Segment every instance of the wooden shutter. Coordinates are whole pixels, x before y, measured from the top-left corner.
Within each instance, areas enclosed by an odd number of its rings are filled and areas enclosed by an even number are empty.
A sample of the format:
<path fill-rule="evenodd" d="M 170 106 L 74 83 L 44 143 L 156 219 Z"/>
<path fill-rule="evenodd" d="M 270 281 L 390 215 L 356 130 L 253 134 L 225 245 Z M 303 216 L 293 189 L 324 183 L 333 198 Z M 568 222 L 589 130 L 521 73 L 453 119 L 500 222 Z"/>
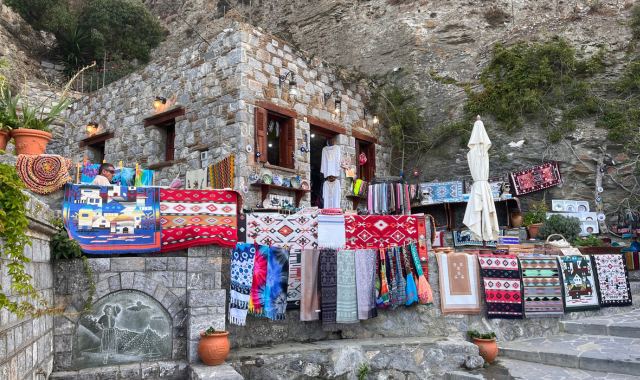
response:
<path fill-rule="evenodd" d="M 260 151 L 261 156 L 257 158 L 259 162 L 267 162 L 268 157 L 267 142 L 267 131 L 268 115 L 266 110 L 259 107 L 255 107 L 254 110 L 255 136 L 255 149 L 256 153 Z"/>
<path fill-rule="evenodd" d="M 175 124 L 170 125 L 165 128 L 166 133 L 165 156 L 165 161 L 170 161 L 174 160 L 175 140 Z"/>
<path fill-rule="evenodd" d="M 282 148 L 280 154 L 281 165 L 288 168 L 294 168 L 294 162 L 293 155 L 295 151 L 295 119 L 292 118 L 287 120 L 285 129 L 286 131 L 282 138 L 284 138 L 284 144 L 280 143 Z"/>
<path fill-rule="evenodd" d="M 369 144 L 367 151 L 368 149 L 367 155 L 369 166 L 368 174 L 369 176 L 368 181 L 372 181 L 373 180 L 375 176 L 376 167 L 376 163 L 375 144 L 373 143 Z"/>

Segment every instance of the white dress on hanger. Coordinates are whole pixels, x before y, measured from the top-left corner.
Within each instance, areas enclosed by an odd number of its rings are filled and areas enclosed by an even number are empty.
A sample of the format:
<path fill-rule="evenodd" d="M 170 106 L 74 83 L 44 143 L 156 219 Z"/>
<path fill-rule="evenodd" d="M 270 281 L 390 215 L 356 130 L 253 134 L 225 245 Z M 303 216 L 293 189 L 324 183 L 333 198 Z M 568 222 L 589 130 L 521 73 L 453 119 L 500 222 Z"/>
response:
<path fill-rule="evenodd" d="M 323 186 L 323 192 L 324 208 L 341 208 L 341 185 L 340 180 L 337 179 L 332 182 L 325 180 Z"/>
<path fill-rule="evenodd" d="M 321 170 L 325 177 L 334 176 L 339 178 L 341 171 L 341 147 L 338 145 L 331 146 L 325 146 L 322 151 Z"/>

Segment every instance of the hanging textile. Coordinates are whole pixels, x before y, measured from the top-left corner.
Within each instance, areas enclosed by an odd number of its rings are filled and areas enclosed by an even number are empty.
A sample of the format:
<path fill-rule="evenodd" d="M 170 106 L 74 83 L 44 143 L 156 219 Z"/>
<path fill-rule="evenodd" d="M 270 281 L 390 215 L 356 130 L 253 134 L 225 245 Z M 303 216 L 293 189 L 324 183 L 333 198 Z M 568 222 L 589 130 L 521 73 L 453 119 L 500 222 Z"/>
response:
<path fill-rule="evenodd" d="M 451 181 L 447 182 L 437 182 L 419 183 L 419 191 L 421 198 L 421 202 L 423 205 L 452 202 L 459 202 L 463 200 L 464 188 L 462 181 Z"/>
<path fill-rule="evenodd" d="M 340 177 L 341 167 L 341 147 L 338 145 L 334 145 L 332 146 L 326 146 L 322 149 L 321 166 L 320 170 L 325 178 L 331 176 Z"/>
<path fill-rule="evenodd" d="M 81 183 L 84 184 L 91 184 L 95 177 L 99 174 L 98 172 L 100 165 L 101 164 L 91 164 L 87 163 L 82 165 L 81 172 Z"/>
<path fill-rule="evenodd" d="M 429 224 L 429 230 L 427 230 L 427 217 L 423 214 L 414 214 L 413 216 L 417 218 L 418 237 L 417 246 L 417 252 L 419 259 L 419 264 L 422 268 L 422 272 L 427 280 L 429 272 L 428 267 L 428 247 L 431 240 L 432 230 L 432 226 L 433 225 Z M 433 221 L 429 215 L 429 222 Z"/>
<path fill-rule="evenodd" d="M 562 179 L 558 163 L 555 161 L 551 161 L 520 171 L 510 173 L 510 177 L 513 184 L 515 193 L 517 196 L 534 192 L 556 186 L 562 183 Z"/>
<path fill-rule="evenodd" d="M 630 271 L 639 270 L 640 268 L 640 253 L 636 251 L 627 251 L 629 252 L 624 252 L 626 261 L 627 270 Z"/>
<path fill-rule="evenodd" d="M 387 278 L 387 260 L 385 250 L 383 247 L 378 250 L 378 266 L 376 274 L 377 275 L 376 282 L 376 303 L 377 307 L 381 308 L 385 308 L 389 307 L 390 303 L 390 293 L 389 286 Z"/>
<path fill-rule="evenodd" d="M 401 214 L 409 215 L 411 211 L 408 185 L 397 181 L 391 181 L 389 182 L 382 182 L 370 184 L 367 191 L 368 209 L 369 214 Z"/>
<path fill-rule="evenodd" d="M 345 230 L 342 234 L 347 236 L 345 245 L 347 249 L 375 249 L 380 247 L 401 246 L 413 242 L 418 242 L 419 238 L 418 229 L 418 216 L 408 215 L 345 215 Z"/>
<path fill-rule="evenodd" d="M 390 265 L 393 285 L 391 291 L 391 305 L 393 309 L 406 304 L 406 282 L 403 274 L 402 265 L 402 261 L 400 247 L 393 247 L 388 250 L 388 256 L 390 261 Z"/>
<path fill-rule="evenodd" d="M 278 247 L 270 247 L 267 268 L 267 278 L 266 285 L 268 294 L 265 300 L 264 313 L 266 317 L 272 320 L 281 320 L 285 319 L 285 314 L 287 306 L 287 290 L 289 261 L 289 251 Z"/>
<path fill-rule="evenodd" d="M 442 314 L 478 314 L 480 310 L 479 281 L 478 264 L 476 256 L 460 252 L 454 252 L 449 254 L 443 253 L 436 253 L 439 273 L 441 304 Z"/>
<path fill-rule="evenodd" d="M 159 218 L 159 193 L 157 188 L 144 188 L 109 186 L 75 185 L 68 184 L 65 188 L 63 208 L 63 219 L 70 238 L 78 242 L 83 252 L 93 254 L 151 253 L 160 251 L 161 234 Z"/>
<path fill-rule="evenodd" d="M 117 184 L 121 186 L 127 186 L 127 187 L 135 185 L 135 168 L 119 167 L 121 168 L 115 168 L 115 172 L 111 183 Z"/>
<path fill-rule="evenodd" d="M 160 221 L 162 228 L 162 252 L 185 249 L 189 247 L 208 245 L 215 245 L 233 247 L 237 241 L 237 205 L 238 195 L 235 191 L 213 190 L 184 190 L 160 189 Z"/>
<path fill-rule="evenodd" d="M 334 249 L 320 249 L 320 263 L 321 313 L 321 318 L 323 325 L 328 326 L 334 325 L 336 322 L 337 285 L 337 251 Z"/>
<path fill-rule="evenodd" d="M 418 291 L 416 283 L 416 278 L 414 274 L 411 262 L 412 262 L 410 250 L 411 249 L 407 246 L 401 247 L 402 257 L 403 264 L 406 275 L 406 301 L 405 305 L 408 306 L 419 301 L 418 295 Z"/>
<path fill-rule="evenodd" d="M 558 266 L 558 262 L 555 256 L 535 255 L 520 255 L 519 258 L 522 271 L 522 278 L 524 294 L 524 309 L 526 318 L 541 317 L 561 317 L 564 313 L 562 295 L 562 288 Z"/>
<path fill-rule="evenodd" d="M 337 252 L 337 266 L 336 321 L 338 323 L 354 323 L 358 322 L 358 311 L 357 306 L 356 283 L 355 258 L 355 251 L 351 250 L 342 250 Z"/>
<path fill-rule="evenodd" d="M 478 255 L 483 281 L 488 318 L 519 319 L 523 318 L 521 275 L 517 256 L 513 255 Z"/>
<path fill-rule="evenodd" d="M 329 181 L 325 180 L 323 184 L 323 208 L 341 208 L 341 184 L 340 180 L 336 179 L 333 181 Z"/>
<path fill-rule="evenodd" d="M 26 155 L 20 154 L 17 159 L 16 167 L 18 175 L 27 188 L 33 192 L 39 194 L 48 194 L 60 189 L 68 182 L 72 181 L 69 171 L 72 164 L 70 160 L 58 155 Z"/>
<path fill-rule="evenodd" d="M 209 177 L 210 187 L 214 189 L 234 189 L 235 165 L 235 155 L 232 154 L 218 162 L 209 166 Z"/>
<path fill-rule="evenodd" d="M 256 249 L 255 244 L 243 243 L 238 243 L 232 252 L 231 261 L 231 276 L 229 310 L 229 319 L 230 323 L 241 326 L 245 326 L 253 275 L 254 261 Z"/>
<path fill-rule="evenodd" d="M 207 169 L 195 169 L 193 170 L 187 170 L 185 177 L 185 188 L 193 190 L 203 190 L 207 189 Z"/>
<path fill-rule="evenodd" d="M 420 260 L 415 244 L 410 244 L 409 247 L 416 271 L 416 273 L 418 280 L 418 299 L 421 304 L 429 304 L 433 302 L 433 296 L 432 289 L 423 271 L 423 266 L 422 268 Z"/>
<path fill-rule="evenodd" d="M 152 170 L 146 169 L 142 169 L 138 166 L 136 171 L 135 178 L 135 186 L 153 186 L 154 171 Z"/>
<path fill-rule="evenodd" d="M 318 246 L 322 248 L 343 248 L 345 245 L 345 216 L 341 214 L 334 214 L 328 215 L 321 212 L 318 216 Z"/>
<path fill-rule="evenodd" d="M 310 321 L 319 320 L 320 316 L 320 305 L 319 282 L 318 276 L 320 252 L 316 249 L 304 249 L 301 255 L 301 267 L 302 271 L 301 282 L 300 321 Z"/>
<path fill-rule="evenodd" d="M 270 250 L 268 246 L 256 245 L 257 249 L 255 253 L 253 273 L 248 312 L 253 315 L 258 316 L 265 316 L 265 306 L 268 295 L 267 280 L 268 263 L 270 254 Z"/>
<path fill-rule="evenodd" d="M 560 256 L 557 258 L 560 264 L 563 287 L 565 312 L 595 309 L 599 308 L 597 284 L 594 278 L 594 274 L 589 256 Z"/>
<path fill-rule="evenodd" d="M 358 319 L 364 320 L 376 317 L 377 313 L 375 299 L 376 258 L 378 253 L 374 250 L 355 250 L 356 285 Z"/>
<path fill-rule="evenodd" d="M 620 254 L 598 254 L 592 255 L 593 267 L 594 265 L 599 291 L 599 302 L 602 307 L 615 306 L 627 306 L 632 304 L 632 299 L 630 286 L 627 272 L 624 261 L 624 256 Z"/>

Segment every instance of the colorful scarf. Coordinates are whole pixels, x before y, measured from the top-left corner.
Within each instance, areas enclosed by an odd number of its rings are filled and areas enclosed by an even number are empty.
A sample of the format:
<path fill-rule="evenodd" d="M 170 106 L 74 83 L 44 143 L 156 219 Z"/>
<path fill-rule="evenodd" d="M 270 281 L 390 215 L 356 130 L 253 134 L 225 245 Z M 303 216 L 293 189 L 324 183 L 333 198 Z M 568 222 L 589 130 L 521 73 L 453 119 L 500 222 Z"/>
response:
<path fill-rule="evenodd" d="M 561 173 L 560 172 L 558 162 L 553 161 L 551 162 L 546 162 L 540 165 L 517 172 L 510 173 L 510 177 L 514 187 L 515 193 L 517 196 L 530 193 L 559 185 L 562 181 Z"/>
<path fill-rule="evenodd" d="M 419 256 L 418 252 L 414 244 L 410 244 L 409 247 L 416 271 L 417 276 L 418 280 L 418 298 L 420 304 L 429 304 L 433 302 L 433 298 L 432 289 L 428 281 L 424 275 Z"/>
<path fill-rule="evenodd" d="M 418 227 L 418 217 L 411 215 L 400 215 L 396 216 L 388 215 L 345 215 L 345 222 L 346 246 L 347 249 L 376 249 L 381 247 L 400 246 L 419 240 Z"/>
<path fill-rule="evenodd" d="M 562 295 L 562 288 L 559 274 L 558 263 L 555 257 L 540 255 L 520 255 L 519 259 L 522 270 L 522 278 L 524 294 L 524 309 L 526 318 L 539 317 L 561 317 L 564 313 Z"/>
<path fill-rule="evenodd" d="M 98 169 L 99 171 L 100 164 L 91 164 L 87 163 L 82 166 L 81 173 L 81 183 L 84 184 L 91 184 L 94 179 L 98 174 Z"/>
<path fill-rule="evenodd" d="M 72 164 L 70 160 L 58 155 L 26 155 L 20 154 L 17 159 L 16 168 L 19 176 L 28 189 L 38 194 L 48 194 L 60 189 L 68 182 L 72 180 L 69 174 L 69 170 Z"/>
<path fill-rule="evenodd" d="M 267 282 L 268 260 L 269 262 L 270 251 L 269 247 L 258 245 L 255 254 L 252 281 L 248 311 L 253 315 L 258 316 L 264 316 L 266 300 L 268 296 Z"/>
<path fill-rule="evenodd" d="M 628 276 L 624 261 L 624 256 L 620 254 L 598 254 L 592 256 L 592 259 L 600 292 L 599 293 L 599 299 L 601 307 L 616 306 L 627 306 L 632 304 L 632 299 Z"/>
<path fill-rule="evenodd" d="M 209 166 L 209 180 L 211 188 L 216 189 L 234 189 L 234 183 L 235 157 L 233 154 L 218 162 Z"/>
<path fill-rule="evenodd" d="M 409 252 L 409 247 L 401 247 L 402 257 L 404 265 L 406 276 L 406 301 L 405 305 L 408 306 L 419 301 L 418 296 L 418 290 L 415 281 L 415 279 L 409 257 L 411 255 Z"/>
<path fill-rule="evenodd" d="M 558 256 L 562 277 L 565 311 L 568 312 L 595 309 L 599 308 L 597 284 L 595 280 L 590 258 L 588 255 L 583 256 Z"/>
<path fill-rule="evenodd" d="M 255 245 L 247 243 L 238 243 L 232 253 L 231 262 L 231 281 L 230 288 L 229 319 L 230 323 L 241 326 L 245 326 L 253 277 L 254 260 L 256 251 Z"/>
<path fill-rule="evenodd" d="M 523 315 L 521 276 L 517 256 L 513 255 L 479 255 L 478 258 L 483 279 L 486 305 L 487 305 L 487 318 L 522 319 Z"/>
<path fill-rule="evenodd" d="M 277 247 L 270 247 L 270 250 L 267 267 L 267 279 L 266 283 L 267 289 L 267 295 L 265 298 L 265 316 L 272 320 L 284 320 L 287 306 L 287 295 L 288 267 L 289 253 L 287 250 Z"/>
<path fill-rule="evenodd" d="M 337 323 L 354 323 L 358 322 L 358 311 L 357 304 L 356 283 L 355 260 L 355 251 L 351 250 L 340 250 L 337 255 L 337 269 L 336 320 Z"/>
<path fill-rule="evenodd" d="M 337 251 L 334 249 L 320 249 L 320 268 L 321 308 L 321 317 L 323 325 L 332 325 L 336 323 L 337 283 Z"/>
<path fill-rule="evenodd" d="M 112 182 L 121 186 L 134 186 L 135 182 L 134 180 L 135 176 L 135 168 L 129 168 L 123 167 L 121 168 L 116 168 L 115 171 Z"/>
<path fill-rule="evenodd" d="M 399 306 L 405 305 L 407 300 L 406 293 L 406 282 L 403 274 L 402 263 L 402 253 L 400 247 L 394 247 L 389 250 L 391 251 L 390 260 L 392 260 L 391 264 L 393 268 L 394 284 L 392 292 L 393 293 L 392 300 L 392 307 L 396 308 Z"/>
<path fill-rule="evenodd" d="M 193 169 L 195 170 L 190 170 L 186 172 L 185 177 L 185 188 L 188 189 L 203 190 L 207 189 L 207 169 Z"/>
<path fill-rule="evenodd" d="M 358 315 L 358 319 L 363 320 L 373 318 L 377 316 L 375 297 L 376 259 L 377 254 L 375 250 L 355 250 L 356 287 Z"/>
<path fill-rule="evenodd" d="M 320 252 L 316 249 L 306 249 L 302 252 L 301 263 L 302 261 L 301 292 L 302 294 L 300 302 L 300 321 L 310 321 L 319 320 L 320 314 L 320 300 L 318 278 Z"/>
<path fill-rule="evenodd" d="M 175 251 L 197 246 L 214 245 L 233 247 L 237 241 L 237 209 L 238 195 L 235 191 L 213 190 L 186 190 L 160 189 L 160 220 L 162 227 L 162 252 Z"/>
<path fill-rule="evenodd" d="M 454 252 L 449 254 L 443 253 L 436 253 L 439 275 L 442 314 L 478 314 L 480 310 L 479 281 L 478 274 L 478 262 L 475 256 L 460 252 Z"/>
<path fill-rule="evenodd" d="M 318 217 L 318 246 L 324 248 L 332 248 L 339 249 L 345 246 L 345 216 L 341 214 L 337 215 L 330 215 L 320 214 Z"/>
<path fill-rule="evenodd" d="M 627 251 L 629 252 L 624 252 L 626 260 L 626 265 L 628 270 L 630 271 L 639 270 L 640 268 L 640 253 L 635 251 Z"/>
<path fill-rule="evenodd" d="M 379 257 L 377 261 L 378 265 L 376 272 L 377 277 L 376 280 L 376 303 L 377 307 L 382 308 L 387 308 L 390 304 L 390 292 L 387 277 L 387 263 L 386 265 L 387 260 L 385 250 L 386 249 L 380 248 L 378 252 Z"/>
<path fill-rule="evenodd" d="M 152 170 L 146 169 L 142 169 L 138 167 L 136 171 L 135 178 L 135 186 L 153 186 L 154 171 Z"/>
<path fill-rule="evenodd" d="M 63 208 L 63 216 L 64 224 L 70 238 L 78 242 L 84 253 L 93 254 L 153 253 L 160 251 L 161 237 L 159 214 L 159 192 L 157 188 L 143 188 L 110 186 L 74 185 L 68 184 L 65 188 Z"/>

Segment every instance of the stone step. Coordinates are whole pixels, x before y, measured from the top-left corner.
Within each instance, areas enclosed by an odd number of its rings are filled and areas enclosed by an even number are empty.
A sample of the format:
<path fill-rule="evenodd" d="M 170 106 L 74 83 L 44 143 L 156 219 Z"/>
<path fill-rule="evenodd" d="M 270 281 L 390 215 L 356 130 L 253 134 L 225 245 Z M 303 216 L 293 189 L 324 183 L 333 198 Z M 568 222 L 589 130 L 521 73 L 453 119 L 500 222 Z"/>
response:
<path fill-rule="evenodd" d="M 640 338 L 640 309 L 636 309 L 626 313 L 595 317 L 579 320 L 573 320 L 561 321 L 561 327 L 565 333 L 576 334 L 614 336 L 632 338 Z"/>
<path fill-rule="evenodd" d="M 545 338 L 537 338 L 501 343 L 500 348 L 501 355 L 507 358 L 548 365 L 619 374 L 634 375 L 640 375 L 640 339 L 611 336 L 561 334 Z"/>
<path fill-rule="evenodd" d="M 502 358 L 497 361 L 497 366 L 507 370 L 508 377 L 494 376 L 486 373 L 484 379 L 499 380 L 506 379 L 533 380 L 572 380 L 576 379 L 585 380 L 599 379 L 608 380 L 640 380 L 640 377 L 636 376 L 585 370 L 581 369 L 569 368 L 548 365 L 521 361 L 510 359 Z"/>

